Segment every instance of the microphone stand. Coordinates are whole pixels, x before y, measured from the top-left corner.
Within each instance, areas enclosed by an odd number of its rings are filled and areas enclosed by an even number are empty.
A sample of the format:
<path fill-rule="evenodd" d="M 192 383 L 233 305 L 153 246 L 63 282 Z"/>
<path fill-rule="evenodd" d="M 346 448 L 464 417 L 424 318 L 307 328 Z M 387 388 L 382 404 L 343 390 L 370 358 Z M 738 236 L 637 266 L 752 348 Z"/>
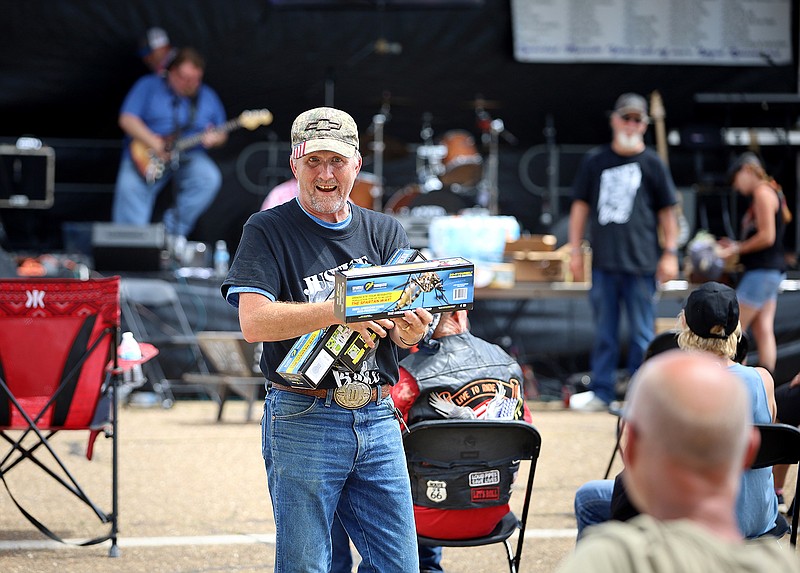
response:
<path fill-rule="evenodd" d="M 516 144 L 518 139 L 510 133 L 506 132 L 503 120 L 498 118 L 492 118 L 481 104 L 483 98 L 479 96 L 477 100 L 476 113 L 478 126 L 482 131 L 482 139 L 489 146 L 489 155 L 485 175 L 479 184 L 479 198 L 478 203 L 486 206 L 491 215 L 499 215 L 499 190 L 498 186 L 499 164 L 499 138 L 501 134 L 510 144 Z"/>
<path fill-rule="evenodd" d="M 373 155 L 373 172 L 376 178 L 376 185 L 370 189 L 370 194 L 372 198 L 372 210 L 377 211 L 382 211 L 383 177 L 383 161 L 385 148 L 384 137 L 384 126 L 390 117 L 390 111 L 389 94 L 385 93 L 380 112 L 373 117 L 373 141 L 372 145 Z"/>

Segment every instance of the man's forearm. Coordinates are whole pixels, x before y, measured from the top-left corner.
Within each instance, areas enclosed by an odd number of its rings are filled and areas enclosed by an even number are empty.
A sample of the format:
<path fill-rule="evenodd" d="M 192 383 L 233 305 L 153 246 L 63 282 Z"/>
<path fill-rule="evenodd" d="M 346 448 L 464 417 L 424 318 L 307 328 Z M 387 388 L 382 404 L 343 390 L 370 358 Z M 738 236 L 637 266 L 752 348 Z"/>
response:
<path fill-rule="evenodd" d="M 259 294 L 249 293 L 242 293 L 240 297 L 239 312 L 239 319 L 242 332 L 246 340 L 250 342 L 271 342 L 291 339 L 313 331 L 339 322 L 333 313 L 333 301 L 328 301 L 317 303 L 272 302 Z"/>
<path fill-rule="evenodd" d="M 665 251 L 676 252 L 677 248 L 678 229 L 677 216 L 675 211 L 675 207 L 670 207 L 659 210 L 658 214 L 659 224 L 662 238 L 662 247 Z"/>

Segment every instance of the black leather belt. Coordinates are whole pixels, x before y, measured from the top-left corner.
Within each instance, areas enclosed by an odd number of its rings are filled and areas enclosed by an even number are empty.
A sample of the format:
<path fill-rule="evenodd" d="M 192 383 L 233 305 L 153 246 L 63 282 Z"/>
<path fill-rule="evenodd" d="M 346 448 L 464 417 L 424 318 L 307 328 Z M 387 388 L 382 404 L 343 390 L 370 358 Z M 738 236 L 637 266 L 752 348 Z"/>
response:
<path fill-rule="evenodd" d="M 370 386 L 362 382 L 351 382 L 337 388 L 333 389 L 333 400 L 340 406 L 347 409 L 355 409 L 360 408 L 373 401 L 376 402 L 389 396 L 391 387 L 388 383 L 378 386 Z M 297 388 L 277 383 L 273 381 L 271 385 L 275 390 L 285 391 L 320 398 L 327 398 L 328 389 L 309 389 Z"/>

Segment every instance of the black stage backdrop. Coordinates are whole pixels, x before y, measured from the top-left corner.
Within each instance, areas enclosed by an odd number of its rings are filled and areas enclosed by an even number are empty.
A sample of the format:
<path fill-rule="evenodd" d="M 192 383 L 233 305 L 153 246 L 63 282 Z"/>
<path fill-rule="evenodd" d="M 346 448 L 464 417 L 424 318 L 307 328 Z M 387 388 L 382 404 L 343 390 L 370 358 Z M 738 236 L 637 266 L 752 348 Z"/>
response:
<path fill-rule="evenodd" d="M 385 130 L 388 145 L 385 168 L 386 197 L 416 179 L 414 156 L 406 148 L 419 144 L 423 115 L 428 113 L 436 136 L 461 128 L 479 137 L 474 101 L 479 95 L 488 100 L 486 111 L 503 121 L 509 137 L 500 141 L 500 210 L 518 217 L 527 231 L 539 232 L 551 230 L 541 217 L 543 195 L 522 184 L 519 173 L 520 161 L 531 147 L 545 143 L 545 124 L 551 118 L 555 143 L 593 145 L 608 140 L 606 112 L 621 91 L 660 92 L 667 108 L 667 128 L 692 129 L 697 126 L 793 126 L 798 114 L 794 105 L 709 105 L 695 103 L 695 93 L 797 93 L 797 65 L 756 67 L 595 64 L 522 64 L 513 59 L 511 14 L 508 0 L 424 8 L 417 3 L 341 2 L 324 9 L 285 2 L 281 7 L 266 0 L 137 0 L 117 2 L 78 0 L 0 0 L 0 138 L 9 142 L 24 134 L 38 137 L 56 149 L 56 204 L 49 211 L 0 210 L 12 247 L 35 249 L 60 248 L 62 222 L 108 220 L 121 133 L 116 122 L 119 105 L 130 86 L 145 70 L 137 55 L 137 41 L 149 25 L 165 27 L 175 45 L 193 45 L 208 57 L 207 82 L 218 91 L 231 117 L 247 109 L 269 108 L 276 118 L 272 126 L 234 133 L 225 148 L 214 152 L 224 171 L 224 187 L 212 209 L 201 220 L 192 238 L 209 242 L 222 237 L 235 247 L 242 225 L 272 185 L 287 177 L 285 143 L 293 117 L 304 109 L 330 102 L 351 112 L 365 131 L 385 100 L 392 104 Z M 687 147 L 672 148 L 672 166 L 678 185 L 689 186 L 711 173 L 711 180 L 724 171 L 734 149 L 719 146 L 703 152 L 703 158 Z M 794 196 L 795 150 L 788 147 L 765 149 L 773 173 L 785 183 L 791 202 Z M 795 3 L 792 35 L 796 55 L 797 11 Z M 568 187 L 571 171 L 565 168 L 561 182 Z M 543 164 L 535 175 L 546 183 Z"/>

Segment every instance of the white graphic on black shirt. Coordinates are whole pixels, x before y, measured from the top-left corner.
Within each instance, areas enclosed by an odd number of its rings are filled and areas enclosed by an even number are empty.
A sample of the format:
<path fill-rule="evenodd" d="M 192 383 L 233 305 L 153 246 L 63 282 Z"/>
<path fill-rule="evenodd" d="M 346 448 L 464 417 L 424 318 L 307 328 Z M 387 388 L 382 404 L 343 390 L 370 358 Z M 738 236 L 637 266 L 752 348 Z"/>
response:
<path fill-rule="evenodd" d="M 636 194 L 641 184 L 642 172 L 639 163 L 631 163 L 603 170 L 601 175 L 597 210 L 598 214 L 598 221 L 600 225 L 606 225 L 611 223 L 622 224 L 627 223 L 630 219 Z"/>
<path fill-rule="evenodd" d="M 304 292 L 307 296 L 308 302 L 322 302 L 328 299 L 330 295 L 334 290 L 335 276 L 336 271 L 345 270 L 356 264 L 369 264 L 365 256 L 352 260 L 339 266 L 305 278 L 303 280 L 305 284 Z"/>

